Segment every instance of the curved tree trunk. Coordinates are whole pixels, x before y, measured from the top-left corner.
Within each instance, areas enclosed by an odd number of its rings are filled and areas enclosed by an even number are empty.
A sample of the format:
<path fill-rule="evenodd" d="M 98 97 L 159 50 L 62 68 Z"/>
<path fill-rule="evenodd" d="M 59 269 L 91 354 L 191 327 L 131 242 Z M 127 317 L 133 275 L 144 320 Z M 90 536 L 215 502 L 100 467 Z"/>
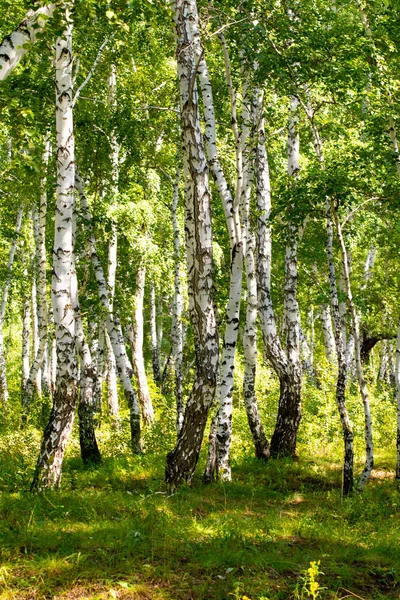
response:
<path fill-rule="evenodd" d="M 195 0 L 174 0 L 174 14 L 177 37 L 177 55 L 181 111 L 185 190 L 185 222 L 188 280 L 189 310 L 194 335 L 196 372 L 195 381 L 186 407 L 183 424 L 174 450 L 167 455 L 166 480 L 171 489 L 175 487 L 183 480 L 191 480 L 197 463 L 209 410 L 213 401 L 216 389 L 219 358 L 218 334 L 212 294 L 213 283 L 212 276 L 212 239 L 209 182 L 208 171 L 200 122 L 197 87 L 193 77 L 195 66 L 195 59 L 189 23 L 191 19 L 197 19 L 197 9 Z"/>
<path fill-rule="evenodd" d="M 334 205 L 331 202 L 331 208 L 341 249 L 343 270 L 345 286 L 352 319 L 352 331 L 354 340 L 355 352 L 356 368 L 360 391 L 363 403 L 365 423 L 365 444 L 366 456 L 364 469 L 359 479 L 357 487 L 359 492 L 363 489 L 370 477 L 374 464 L 374 454 L 372 424 L 372 420 L 370 408 L 368 388 L 364 377 L 361 359 L 361 346 L 360 341 L 358 317 L 352 294 L 349 269 L 349 264 L 347 251 L 344 239 L 342 233 L 341 225 Z"/>
<path fill-rule="evenodd" d="M 326 207 L 327 239 L 327 253 L 332 311 L 333 316 L 337 359 L 338 361 L 338 371 L 336 389 L 336 400 L 341 421 L 343 434 L 344 444 L 343 491 L 343 495 L 346 496 L 352 492 L 353 488 L 354 455 L 353 440 L 353 433 L 346 405 L 345 395 L 347 376 L 347 363 L 344 343 L 339 301 L 338 297 L 333 248 L 333 237 L 332 220 L 330 211 L 329 202 L 327 202 Z"/>
<path fill-rule="evenodd" d="M 131 377 L 133 374 L 133 370 L 127 355 L 123 337 L 117 320 L 110 309 L 109 297 L 105 275 L 97 253 L 96 244 L 91 215 L 81 179 L 78 173 L 76 173 L 75 184 L 79 194 L 83 221 L 88 232 L 89 253 L 94 270 L 98 286 L 98 293 L 100 302 L 105 312 L 104 321 L 105 325 L 113 350 L 117 364 L 118 372 L 130 412 L 131 444 L 133 452 L 141 452 L 142 448 L 141 442 L 140 415 L 140 410 L 137 396 L 132 386 Z"/>
<path fill-rule="evenodd" d="M 349 495 L 353 489 L 354 452 L 353 441 L 353 432 L 347 409 L 345 396 L 348 366 L 346 355 L 346 322 L 342 320 L 343 312 L 339 299 L 333 248 L 333 225 L 329 199 L 327 198 L 325 204 L 326 227 L 327 231 L 326 245 L 328 268 L 328 276 L 330 289 L 331 305 L 334 327 L 335 345 L 338 364 L 338 371 L 336 389 L 336 400 L 342 427 L 344 444 L 344 460 L 342 489 L 344 497 Z M 316 154 L 323 171 L 325 167 L 322 141 L 314 119 L 314 112 L 309 102 L 306 113 L 310 121 Z M 329 331 L 330 320 L 326 328 Z M 331 354 L 327 351 L 327 357 Z"/>

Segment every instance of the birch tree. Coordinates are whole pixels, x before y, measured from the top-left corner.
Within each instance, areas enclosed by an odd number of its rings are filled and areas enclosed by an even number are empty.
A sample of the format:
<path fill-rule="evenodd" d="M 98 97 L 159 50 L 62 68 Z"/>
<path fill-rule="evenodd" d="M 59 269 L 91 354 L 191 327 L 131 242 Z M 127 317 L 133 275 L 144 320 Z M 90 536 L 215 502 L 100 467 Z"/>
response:
<path fill-rule="evenodd" d="M 17 214 L 14 239 L 12 241 L 10 249 L 7 267 L 6 278 L 2 291 L 0 310 L 0 400 L 3 406 L 3 410 L 5 409 L 8 402 L 8 391 L 6 365 L 6 361 L 4 349 L 4 344 L 3 329 L 6 310 L 13 266 L 15 254 L 17 246 L 18 238 L 21 228 L 23 213 L 23 207 L 20 207 Z"/>
<path fill-rule="evenodd" d="M 44 435 L 31 489 L 37 491 L 47 488 L 57 488 L 61 484 L 62 466 L 65 449 L 73 424 L 78 393 L 77 386 L 77 363 L 75 351 L 75 321 L 72 306 L 73 236 L 74 187 L 75 175 L 75 153 L 73 119 L 72 54 L 72 24 L 71 15 L 72 3 L 68 3 L 65 10 L 63 35 L 56 40 L 56 106 L 57 164 L 57 192 L 55 218 L 55 232 L 53 254 L 52 298 L 54 319 L 56 328 L 57 354 L 57 375 L 52 410 Z"/>
<path fill-rule="evenodd" d="M 4 38 L 0 45 L 0 81 L 5 80 L 27 52 L 32 44 L 36 42 L 43 30 L 47 21 L 53 14 L 56 7 L 56 3 L 50 3 L 35 10 L 31 9 L 15 30 Z"/>
<path fill-rule="evenodd" d="M 177 39 L 176 57 L 177 57 L 181 115 L 184 173 L 185 225 L 188 278 L 189 312 L 194 333 L 196 373 L 193 387 L 187 403 L 183 423 L 174 450 L 167 455 L 166 480 L 169 486 L 174 488 L 183 480 L 191 480 L 197 463 L 209 409 L 215 396 L 219 358 L 218 335 L 212 293 L 212 236 L 210 206 L 210 193 L 207 163 L 200 123 L 196 77 L 196 63 L 190 24 L 191 19 L 196 18 L 197 9 L 195 0 L 175 0 L 173 7 Z"/>

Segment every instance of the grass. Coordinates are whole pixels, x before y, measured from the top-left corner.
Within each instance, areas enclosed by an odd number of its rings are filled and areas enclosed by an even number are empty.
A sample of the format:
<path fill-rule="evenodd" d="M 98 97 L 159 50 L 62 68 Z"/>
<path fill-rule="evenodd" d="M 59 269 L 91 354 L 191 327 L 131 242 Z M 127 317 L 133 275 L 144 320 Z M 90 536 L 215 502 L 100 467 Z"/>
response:
<path fill-rule="evenodd" d="M 176 494 L 169 495 L 164 483 L 165 456 L 175 442 L 174 401 L 155 393 L 158 421 L 145 435 L 146 455 L 133 457 L 128 451 L 129 427 L 127 414 L 119 432 L 103 423 L 97 434 L 103 460 L 97 468 L 84 468 L 81 462 L 76 427 L 64 462 L 62 490 L 33 497 L 28 491 L 42 434 L 33 425 L 21 433 L 17 425 L 18 408 L 0 425 L 0 600 L 82 599 L 163 600 L 304 600 L 357 598 L 363 600 L 400 599 L 400 494 L 394 478 L 395 403 L 391 391 L 373 389 L 371 400 L 375 426 L 376 470 L 363 495 L 341 498 L 341 461 L 342 445 L 339 420 L 334 400 L 334 376 L 321 378 L 320 387 L 304 386 L 304 412 L 299 435 L 299 459 L 262 463 L 253 458 L 252 442 L 241 400 L 235 402 L 232 455 L 233 483 L 217 482 L 205 487 L 200 481 L 205 457 L 205 446 L 192 486 L 182 486 Z M 259 380 L 260 408 L 268 436 L 274 429 L 278 391 L 263 372 Z M 350 387 L 348 401 L 355 432 L 357 473 L 362 471 L 364 425 L 360 400 Z"/>
<path fill-rule="evenodd" d="M 400 597 L 400 549 L 398 528 L 400 511 L 400 500 L 390 467 L 384 456 L 378 457 L 379 469 L 363 495 L 342 500 L 340 492 L 340 465 L 326 456 L 307 457 L 305 451 L 298 461 L 272 461 L 266 465 L 244 453 L 235 462 L 233 483 L 203 486 L 199 478 L 170 496 L 163 484 L 164 457 L 150 453 L 142 458 L 124 457 L 106 458 L 99 468 L 83 469 L 73 447 L 65 465 L 62 491 L 35 496 L 25 492 L 3 492 L 0 499 L 1 599 L 83 598 L 98 599 L 119 598 L 123 599 L 218 600 L 233 598 L 267 599 L 312 598 L 307 572 L 311 561 L 320 561 L 320 572 L 314 575 L 321 587 L 316 597 L 329 599 L 350 597 L 370 600 Z"/>

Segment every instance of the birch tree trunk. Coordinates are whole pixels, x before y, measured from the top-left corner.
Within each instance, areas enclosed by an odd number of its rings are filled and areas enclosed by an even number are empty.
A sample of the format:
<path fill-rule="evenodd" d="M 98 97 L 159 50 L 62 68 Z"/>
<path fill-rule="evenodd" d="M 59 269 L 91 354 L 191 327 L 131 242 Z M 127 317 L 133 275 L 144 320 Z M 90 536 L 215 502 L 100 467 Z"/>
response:
<path fill-rule="evenodd" d="M 243 261 L 243 247 L 241 226 L 239 216 L 239 207 L 242 197 L 244 174 L 243 161 L 242 157 L 249 130 L 248 123 L 246 140 L 241 139 L 237 124 L 236 97 L 233 85 L 229 56 L 224 36 L 220 34 L 224 52 L 226 78 L 231 101 L 232 127 L 235 139 L 237 177 L 235 199 L 232 198 L 218 155 L 216 139 L 216 126 L 211 84 L 206 61 L 204 60 L 198 24 L 197 11 L 191 21 L 191 32 L 194 43 L 206 123 L 205 140 L 209 164 L 223 205 L 230 242 L 230 276 L 229 297 L 226 309 L 225 330 L 221 361 L 221 371 L 217 394 L 220 408 L 216 441 L 217 459 L 211 458 L 212 453 L 210 448 L 208 464 L 206 470 L 205 479 L 209 478 L 211 471 L 211 462 L 217 465 L 220 477 L 228 482 L 231 478 L 230 459 L 230 451 L 232 432 L 232 400 L 234 377 L 234 361 L 239 324 Z M 255 279 L 249 274 L 247 281 L 251 286 L 249 295 L 248 327 L 245 334 L 246 346 L 246 409 L 248 409 L 249 424 L 253 427 L 259 409 L 252 410 L 251 405 L 255 400 L 254 390 L 255 362 L 255 338 L 253 332 L 257 304 Z M 250 244 L 246 263 L 250 269 L 253 259 L 253 250 Z M 246 202 L 251 186 L 251 175 L 248 179 L 244 202 Z M 247 172 L 252 171 L 251 158 L 246 163 Z M 253 435 L 257 436 L 259 429 L 253 428 Z"/>
<path fill-rule="evenodd" d="M 396 391 L 397 411 L 397 425 L 396 448 L 396 479 L 399 480 L 400 478 L 400 323 L 399 321 L 396 349 L 395 374 L 395 387 Z"/>
<path fill-rule="evenodd" d="M 36 275 L 36 271 L 37 261 L 33 258 L 33 271 L 31 285 L 31 310 L 32 332 L 32 336 L 33 354 L 34 358 L 37 356 L 39 348 L 39 339 L 38 316 L 37 296 Z M 41 398 L 42 393 L 41 386 L 41 371 L 39 367 L 34 378 L 34 385 L 38 398 Z"/>
<path fill-rule="evenodd" d="M 117 383 L 117 372 L 115 356 L 107 332 L 106 333 L 107 383 L 107 393 L 109 414 L 113 420 L 118 420 L 119 416 L 119 409 Z M 108 281 L 110 310 L 113 311 L 113 303 L 115 291 L 115 286 L 117 263 L 117 255 L 118 239 L 116 225 L 112 222 L 111 236 L 108 248 Z M 114 130 L 111 132 L 111 192 L 114 204 L 118 201 L 119 187 L 119 155 L 120 151 L 118 139 Z M 117 72 L 116 65 L 112 62 L 108 88 L 110 105 L 114 112 L 117 105 L 116 95 L 117 89 Z"/>
<path fill-rule="evenodd" d="M 286 369 L 282 370 L 278 374 L 280 381 L 280 395 L 276 425 L 271 441 L 271 456 L 294 456 L 296 452 L 297 433 L 301 418 L 301 385 L 302 375 L 300 353 L 300 316 L 297 298 L 297 284 L 298 280 L 297 263 L 297 257 L 299 233 L 299 227 L 293 223 L 289 223 L 288 238 L 285 256 L 284 311 L 284 319 L 286 327 L 286 352 L 287 358 Z M 300 141 L 298 130 L 298 117 L 299 101 L 297 97 L 292 97 L 288 127 L 288 169 L 289 181 L 298 178 L 300 169 L 299 161 Z"/>
<path fill-rule="evenodd" d="M 106 344 L 107 376 L 107 397 L 109 414 L 114 421 L 119 419 L 119 408 L 116 372 L 116 361 L 112 346 L 107 331 L 104 331 Z M 113 302 L 115 290 L 115 281 L 117 262 L 117 234 L 115 225 L 113 223 L 112 228 L 111 237 L 108 248 L 108 282 L 110 310 L 113 311 Z"/>
<path fill-rule="evenodd" d="M 250 223 L 250 201 L 254 172 L 255 160 L 259 161 L 266 157 L 265 149 L 262 157 L 263 149 L 259 146 L 262 142 L 263 124 L 263 95 L 257 88 L 251 87 L 248 80 L 250 76 L 243 64 L 242 71 L 245 80 L 243 87 L 243 105 L 242 112 L 243 124 L 241 136 L 242 140 L 242 155 L 243 171 L 241 196 L 242 236 L 247 293 L 246 316 L 243 337 L 244 361 L 244 382 L 243 386 L 244 400 L 248 422 L 254 443 L 256 457 L 265 460 L 269 458 L 270 449 L 264 431 L 259 412 L 255 390 L 257 355 L 257 326 L 258 296 L 255 257 L 256 245 L 255 236 Z M 262 173 L 265 178 L 269 173 Z"/>
<path fill-rule="evenodd" d="M 347 363 L 340 310 L 340 306 L 337 288 L 337 283 L 333 250 L 333 227 L 329 201 L 326 201 L 327 250 L 327 254 L 331 302 L 334 326 L 336 350 L 338 365 L 338 371 L 336 389 L 336 400 L 341 421 L 344 443 L 344 457 L 343 480 L 342 488 L 344 497 L 348 495 L 353 491 L 354 452 L 353 443 L 353 433 L 347 409 L 345 397 L 347 374 Z"/>
<path fill-rule="evenodd" d="M 156 307 L 155 288 L 153 279 L 150 283 L 150 323 L 151 337 L 152 359 L 153 378 L 156 383 L 161 384 L 160 348 L 159 350 L 157 331 L 157 314 Z"/>
<path fill-rule="evenodd" d="M 30 305 L 30 301 L 29 297 L 26 297 L 24 302 L 23 313 L 22 343 L 22 374 L 21 387 L 23 390 L 26 385 L 26 382 L 29 376 L 30 362 L 29 352 L 30 348 L 30 312 L 31 310 Z M 26 271 L 25 273 L 26 277 L 27 275 Z"/>
<path fill-rule="evenodd" d="M 321 325 L 325 352 L 326 357 L 329 362 L 332 362 L 336 353 L 335 343 L 335 339 L 332 326 L 331 312 L 328 304 L 326 304 L 321 307 L 320 316 Z"/>
<path fill-rule="evenodd" d="M 6 367 L 6 360 L 4 346 L 3 328 L 10 285 L 13 265 L 18 238 L 21 228 L 23 213 L 23 208 L 21 207 L 18 212 L 16 221 L 15 234 L 11 244 L 7 267 L 6 278 L 2 292 L 0 308 L 0 401 L 5 409 L 8 402 L 8 391 Z"/>
<path fill-rule="evenodd" d="M 330 289 L 331 305 L 334 327 L 335 345 L 338 364 L 338 371 L 336 389 L 336 401 L 343 431 L 344 449 L 344 460 L 342 490 L 344 496 L 349 495 L 353 489 L 354 452 L 353 441 L 353 432 L 347 409 L 345 396 L 348 366 L 346 354 L 346 322 L 342 320 L 343 315 L 339 298 L 333 249 L 333 227 L 330 203 L 327 197 L 325 203 L 326 226 L 327 232 L 326 244 L 328 268 L 328 276 Z M 314 119 L 314 112 L 309 102 L 307 114 L 310 121 L 313 137 L 315 151 L 323 171 L 325 167 L 322 141 Z M 325 329 L 329 332 L 329 323 Z M 346 313 L 346 304 L 344 308 Z"/>
<path fill-rule="evenodd" d="M 89 252 L 98 286 L 99 300 L 105 312 L 104 322 L 112 347 L 116 361 L 118 372 L 130 412 L 131 444 L 133 452 L 141 452 L 140 425 L 140 410 L 138 400 L 135 392 L 132 386 L 131 377 L 133 374 L 133 370 L 127 355 L 123 338 L 114 315 L 110 309 L 109 296 L 106 280 L 103 269 L 97 254 L 95 238 L 91 215 L 81 179 L 78 173 L 76 173 L 75 184 L 79 194 L 81 207 L 82 217 L 88 234 Z"/>
<path fill-rule="evenodd" d="M 144 323 L 143 322 L 143 307 L 144 299 L 146 270 L 144 266 L 139 266 L 136 275 L 136 288 L 134 300 L 134 308 L 132 350 L 132 359 L 135 376 L 140 407 L 141 407 L 143 421 L 147 425 L 151 424 L 155 419 L 153 407 L 149 392 L 143 354 Z"/>
<path fill-rule="evenodd" d="M 31 489 L 39 491 L 45 488 L 56 488 L 60 485 L 64 452 L 73 424 L 77 399 L 77 364 L 75 350 L 75 325 L 72 305 L 73 233 L 75 162 L 73 121 L 72 58 L 72 28 L 71 13 L 72 3 L 68 3 L 65 13 L 65 29 L 62 36 L 56 41 L 56 121 L 57 143 L 57 193 L 55 217 L 55 232 L 53 254 L 52 300 L 57 342 L 57 377 L 52 409 L 48 423 L 46 427 Z"/>
<path fill-rule="evenodd" d="M 195 80 L 195 56 L 190 27 L 190 21 L 197 18 L 197 9 L 195 0 L 174 0 L 174 16 L 177 38 L 177 58 L 181 113 L 185 192 L 185 224 L 188 279 L 189 311 L 194 335 L 196 372 L 194 385 L 187 403 L 183 423 L 174 450 L 167 455 L 166 480 L 171 489 L 175 487 L 183 480 L 191 480 L 197 463 L 207 418 L 216 390 L 219 356 L 218 334 L 212 294 L 213 283 L 212 274 L 212 239 L 209 180 L 203 138 L 201 130 L 197 88 Z"/>
<path fill-rule="evenodd" d="M 75 265 L 74 263 L 72 277 L 72 304 L 75 320 L 75 339 L 76 349 L 79 354 L 80 360 L 80 382 L 78 414 L 79 418 L 79 431 L 81 455 L 82 459 L 85 464 L 95 464 L 100 462 L 101 458 L 95 434 L 95 425 L 96 399 L 94 393 L 97 374 L 96 365 L 92 358 L 89 346 L 84 332 L 80 310 L 78 295 L 78 285 Z"/>
<path fill-rule="evenodd" d="M 372 421 L 367 384 L 364 377 L 361 359 L 361 348 L 360 341 L 358 317 L 352 294 L 350 278 L 348 257 L 344 239 L 342 233 L 341 225 L 334 205 L 331 202 L 331 208 L 341 249 L 344 279 L 349 307 L 352 319 L 352 331 L 354 339 L 356 367 L 360 390 L 363 403 L 365 422 L 365 443 L 366 455 L 365 466 L 357 485 L 358 491 L 362 490 L 370 477 L 374 463 L 374 455 L 372 425 Z"/>
<path fill-rule="evenodd" d="M 47 200 L 47 172 L 50 150 L 50 143 L 48 135 L 45 140 L 42 158 L 42 174 L 40 188 L 40 196 L 39 213 L 37 221 L 35 239 L 36 247 L 38 282 L 37 290 L 38 302 L 37 326 L 38 332 L 38 343 L 34 353 L 34 358 L 26 384 L 22 389 L 22 399 L 23 415 L 27 415 L 32 398 L 35 381 L 37 383 L 41 368 L 42 368 L 41 380 L 44 384 L 44 391 L 47 396 L 51 387 L 47 362 L 45 359 L 48 348 L 48 317 L 47 294 L 47 285 L 46 228 Z"/>
<path fill-rule="evenodd" d="M 174 297 L 172 315 L 171 337 L 173 361 L 174 361 L 175 377 L 176 415 L 176 428 L 178 437 L 182 427 L 184 415 L 183 392 L 183 374 L 182 370 L 183 358 L 183 328 L 182 324 L 183 304 L 180 267 L 181 257 L 181 247 L 180 234 L 177 217 L 177 211 L 179 199 L 179 184 L 181 167 L 179 163 L 179 155 L 175 180 L 173 188 L 172 219 L 174 242 Z"/>
<path fill-rule="evenodd" d="M 5 37 L 0 45 L 0 81 L 5 80 L 27 52 L 31 45 L 35 43 L 45 26 L 48 19 L 53 15 L 56 5 L 55 3 L 51 3 L 36 10 L 29 10 L 25 18 L 13 32 Z"/>

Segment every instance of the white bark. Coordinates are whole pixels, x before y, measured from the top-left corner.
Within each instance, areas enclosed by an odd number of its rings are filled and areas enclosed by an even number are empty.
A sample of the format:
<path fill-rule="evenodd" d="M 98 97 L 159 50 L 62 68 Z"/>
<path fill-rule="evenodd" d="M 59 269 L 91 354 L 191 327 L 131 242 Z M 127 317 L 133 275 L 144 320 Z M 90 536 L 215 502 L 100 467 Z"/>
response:
<path fill-rule="evenodd" d="M 21 385 L 22 389 L 26 386 L 26 382 L 29 376 L 30 360 L 29 354 L 30 346 L 30 300 L 28 296 L 24 301 L 23 314 L 22 344 L 22 381 Z M 28 274 L 25 272 L 26 276 Z"/>
<path fill-rule="evenodd" d="M 75 321 L 75 346 L 80 358 L 79 381 L 80 383 L 79 406 L 78 410 L 81 456 L 84 463 L 96 463 L 100 462 L 101 458 L 96 439 L 94 422 L 96 409 L 96 399 L 94 394 L 95 382 L 97 376 L 96 365 L 93 359 L 86 337 L 83 327 L 78 295 L 78 285 L 75 262 L 73 259 L 73 264 L 71 282 L 71 298 Z M 74 244 L 75 246 L 76 223 L 76 214 L 74 210 L 73 221 L 73 228 Z"/>
<path fill-rule="evenodd" d="M 325 210 L 327 237 L 326 244 L 328 268 L 328 276 L 330 288 L 331 305 L 334 327 L 334 349 L 336 353 L 338 364 L 338 371 L 336 389 L 336 401 L 343 431 L 344 449 L 344 460 L 342 490 L 345 497 L 353 491 L 354 450 L 353 445 L 353 432 L 347 409 L 345 395 L 347 375 L 348 370 L 345 350 L 346 334 L 346 324 L 343 325 L 338 291 L 333 248 L 333 228 L 331 210 L 329 199 L 325 198 Z M 323 171 L 325 167 L 322 141 L 314 119 L 315 115 L 310 102 L 305 109 L 311 125 L 315 152 Z M 325 350 L 328 358 L 331 354 L 332 344 L 330 334 L 331 323 L 330 318 L 330 312 L 328 307 L 326 317 L 322 316 L 325 345 Z"/>
<path fill-rule="evenodd" d="M 135 392 L 132 386 L 131 377 L 133 374 L 133 370 L 127 355 L 123 338 L 119 330 L 118 325 L 110 308 L 109 293 L 103 269 L 97 254 L 96 244 L 91 215 L 81 179 L 78 173 L 76 173 L 75 184 L 79 193 L 82 215 L 88 234 L 89 251 L 98 286 L 99 300 L 105 312 L 104 320 L 106 329 L 109 336 L 116 361 L 119 376 L 128 404 L 130 410 L 131 442 L 132 448 L 134 452 L 141 452 L 140 427 L 140 410 L 138 400 Z"/>
<path fill-rule="evenodd" d="M 47 357 L 48 351 L 48 317 L 47 294 L 47 279 L 46 272 L 47 268 L 46 247 L 46 225 L 47 203 L 47 170 L 50 152 L 50 143 L 48 135 L 45 140 L 42 158 L 42 174 L 40 186 L 40 194 L 39 215 L 34 208 L 33 213 L 34 234 L 36 247 L 37 287 L 37 342 L 34 346 L 34 358 L 26 384 L 22 391 L 22 399 L 23 413 L 27 414 L 32 397 L 34 384 L 40 396 L 42 384 L 45 394 L 49 394 L 51 386 L 49 374 Z M 32 293 L 32 299 L 36 302 L 36 292 Z M 32 310 L 36 313 L 36 307 Z"/>
<path fill-rule="evenodd" d="M 107 367 L 107 394 L 109 414 L 114 420 L 119 418 L 119 408 L 117 382 L 117 372 L 116 361 L 110 340 L 106 331 Z M 115 291 L 115 287 L 117 264 L 117 255 L 118 239 L 116 225 L 112 222 L 111 235 L 108 247 L 108 282 L 110 309 L 111 313 L 113 310 L 113 303 Z M 113 130 L 110 137 L 111 147 L 111 193 L 114 203 L 118 202 L 119 184 L 119 157 L 120 149 L 118 139 L 114 130 Z M 109 99 L 109 103 L 114 111 L 116 107 L 117 77 L 116 65 L 112 63 L 108 85 Z"/>
<path fill-rule="evenodd" d="M 204 57 L 199 33 L 197 10 L 196 6 L 190 23 L 191 32 L 198 69 L 199 79 L 203 102 L 205 123 L 205 143 L 209 166 L 222 202 L 230 241 L 230 278 L 229 295 L 226 311 L 226 320 L 224 338 L 221 359 L 221 370 L 219 384 L 217 390 L 217 397 L 220 408 L 218 420 L 217 441 L 217 465 L 220 477 L 225 480 L 231 480 L 231 474 L 229 461 L 232 429 L 232 401 L 234 374 L 234 362 L 239 324 L 240 305 L 243 263 L 243 252 L 239 214 L 239 202 L 241 193 L 243 172 L 241 158 L 242 148 L 237 125 L 236 106 L 236 100 L 233 86 L 228 53 L 224 44 L 225 69 L 231 103 L 233 132 L 235 136 L 237 159 L 237 184 L 235 201 L 232 197 L 219 159 L 216 138 L 216 124 L 212 90 L 207 64 Z"/>
<path fill-rule="evenodd" d="M 18 212 L 16 221 L 15 234 L 11 244 L 8 261 L 6 275 L 6 279 L 3 287 L 0 306 L 0 400 L 4 409 L 8 401 L 8 391 L 6 369 L 6 360 L 4 346 L 3 328 L 10 285 L 14 259 L 18 238 L 21 228 L 23 213 L 23 208 L 21 207 Z"/>
<path fill-rule="evenodd" d="M 117 372 L 116 361 L 112 346 L 107 331 L 105 331 L 106 347 L 107 373 L 107 397 L 109 413 L 112 419 L 119 419 L 119 407 L 117 383 Z M 115 290 L 115 280 L 117 264 L 117 232 L 114 223 L 112 227 L 111 238 L 108 247 L 108 285 L 109 293 L 110 311 L 113 311 L 113 302 Z"/>
<path fill-rule="evenodd" d="M 218 332 L 212 294 L 213 283 L 212 272 L 212 238 L 209 178 L 203 138 L 201 130 L 197 90 L 195 76 L 196 61 L 190 24 L 198 25 L 197 9 L 195 0 L 174 0 L 174 15 L 177 37 L 177 58 L 181 113 L 185 192 L 185 224 L 188 283 L 189 311 L 193 329 L 195 348 L 196 376 L 192 390 L 186 406 L 183 424 L 174 450 L 167 456 L 166 480 L 170 487 L 174 488 L 184 479 L 188 480 L 192 478 L 198 459 L 208 413 L 215 395 L 219 360 Z"/>
<path fill-rule="evenodd" d="M 290 455 L 295 455 L 296 449 L 297 432 L 301 417 L 301 384 L 302 374 L 300 354 L 300 316 L 297 298 L 297 284 L 298 280 L 297 263 L 298 244 L 300 236 L 300 226 L 290 221 L 288 227 L 288 239 L 285 254 L 284 311 L 284 319 L 286 334 L 286 369 L 280 376 L 281 392 L 279 402 L 276 426 L 271 441 L 271 455 L 275 456 Z M 299 109 L 299 101 L 297 97 L 292 96 L 288 124 L 287 165 L 289 184 L 299 178 L 300 166 L 300 139 L 298 131 Z M 274 361 L 280 364 L 280 354 Z"/>
<path fill-rule="evenodd" d="M 155 419 L 153 406 L 150 396 L 145 368 L 143 353 L 144 324 L 143 319 L 143 309 L 144 299 L 146 270 L 144 266 L 139 266 L 136 275 L 136 289 L 134 299 L 133 322 L 132 355 L 132 359 L 135 376 L 138 395 L 144 423 L 147 425 L 151 424 Z"/>
<path fill-rule="evenodd" d="M 335 222 L 338 237 L 341 249 L 344 280 L 352 321 L 352 331 L 354 339 L 356 367 L 360 390 L 363 403 L 365 422 L 365 441 L 366 455 L 365 466 L 358 482 L 358 491 L 362 490 L 370 477 L 374 463 L 374 453 L 373 442 L 372 421 L 367 384 L 364 377 L 361 359 L 361 348 L 359 330 L 359 321 L 357 311 L 353 300 L 351 287 L 348 256 L 344 239 L 342 234 L 341 225 L 336 211 L 333 205 L 332 210 Z"/>
<path fill-rule="evenodd" d="M 321 307 L 320 316 L 321 326 L 323 335 L 323 339 L 325 352 L 326 357 L 329 362 L 333 361 L 336 354 L 335 340 L 333 330 L 332 324 L 331 313 L 329 305 L 326 304 Z"/>
<path fill-rule="evenodd" d="M 243 124 L 241 134 L 241 152 L 243 168 L 241 183 L 241 193 L 240 206 L 242 230 L 242 239 L 247 292 L 246 296 L 246 315 L 243 336 L 244 364 L 244 378 L 243 387 L 244 401 L 249 425 L 252 435 L 257 457 L 265 460 L 269 458 L 269 445 L 266 439 L 258 408 L 255 387 L 257 356 L 257 329 L 258 297 L 256 267 L 255 262 L 256 240 L 250 222 L 250 202 L 254 172 L 255 161 L 258 156 L 260 142 L 258 121 L 262 122 L 263 102 L 263 94 L 249 82 L 252 72 L 248 73 L 243 63 L 242 68 L 243 84 L 242 93 L 243 99 L 242 114 Z"/>
<path fill-rule="evenodd" d="M 65 13 L 65 29 L 62 36 L 56 40 L 56 122 L 57 144 L 57 194 L 55 216 L 55 229 L 53 253 L 52 299 L 54 320 L 56 327 L 57 353 L 57 368 L 56 389 L 54 394 L 52 411 L 45 432 L 31 489 L 39 490 L 47 487 L 54 488 L 60 485 L 62 463 L 66 446 L 73 424 L 77 399 L 77 364 L 75 350 L 75 322 L 72 306 L 73 236 L 73 226 L 75 165 L 74 136 L 72 102 L 73 95 L 72 72 L 72 28 L 71 13 L 72 3 L 68 3 Z"/>
<path fill-rule="evenodd" d="M 352 492 L 353 486 L 353 471 L 354 461 L 353 434 L 345 399 L 345 394 L 347 375 L 347 364 L 345 352 L 345 346 L 340 311 L 340 306 L 338 294 L 333 248 L 333 228 L 331 212 L 329 201 L 326 200 L 325 210 L 326 212 L 327 236 L 327 252 L 329 280 L 331 295 L 331 302 L 334 325 L 336 351 L 338 363 L 338 373 L 336 389 L 336 400 L 341 421 L 344 440 L 344 458 L 343 481 L 343 494 L 346 496 Z"/>
<path fill-rule="evenodd" d="M 183 324 L 182 326 L 183 304 L 181 278 L 181 246 L 180 233 L 178 224 L 177 213 L 179 198 L 179 186 L 181 165 L 179 163 L 179 156 L 177 156 L 177 162 L 176 175 L 173 187 L 172 219 L 174 242 L 174 297 L 172 313 L 171 340 L 175 374 L 176 417 L 176 425 L 177 435 L 179 435 L 183 422 L 184 413 L 183 394 L 183 375 L 182 371 L 183 355 Z"/>
<path fill-rule="evenodd" d="M 157 328 L 157 318 L 156 301 L 154 281 L 152 280 L 150 283 L 150 326 L 151 340 L 152 358 L 153 378 L 156 383 L 161 383 L 160 350 L 158 343 Z"/>
<path fill-rule="evenodd" d="M 33 262 L 34 267 L 33 269 L 33 273 L 31 285 L 31 309 L 32 331 L 32 336 L 33 354 L 34 358 L 37 356 L 39 348 L 39 340 L 38 317 L 37 295 L 36 276 L 36 265 L 34 260 Z M 42 391 L 41 388 L 41 371 L 39 367 L 35 373 L 34 380 L 34 384 L 38 397 L 41 398 Z"/>
<path fill-rule="evenodd" d="M 396 349 L 395 374 L 395 387 L 396 391 L 397 411 L 397 425 L 396 448 L 396 479 L 400 479 L 400 323 L 399 321 Z"/>
<path fill-rule="evenodd" d="M 52 3 L 35 10 L 29 10 L 25 18 L 13 32 L 5 37 L 0 45 L 0 81 L 5 80 L 12 71 L 17 65 L 29 49 L 37 40 L 39 35 L 43 30 L 47 21 L 53 14 L 56 4 Z"/>

